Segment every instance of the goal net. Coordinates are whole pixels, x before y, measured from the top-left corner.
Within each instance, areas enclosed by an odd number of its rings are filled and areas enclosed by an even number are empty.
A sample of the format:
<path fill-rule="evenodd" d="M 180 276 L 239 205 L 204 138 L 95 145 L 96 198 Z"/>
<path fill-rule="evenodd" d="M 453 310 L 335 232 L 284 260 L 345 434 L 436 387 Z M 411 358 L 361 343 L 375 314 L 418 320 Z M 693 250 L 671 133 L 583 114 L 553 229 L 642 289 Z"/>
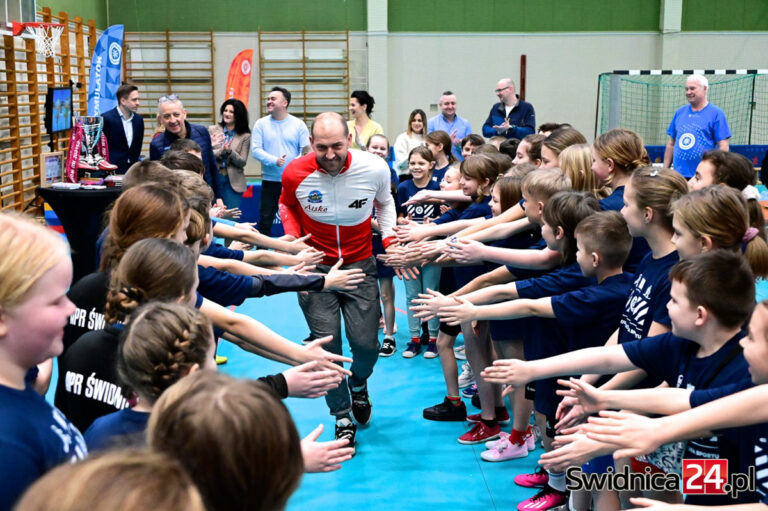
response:
<path fill-rule="evenodd" d="M 686 104 L 684 89 L 686 78 L 695 72 L 704 75 L 709 82 L 708 100 L 724 111 L 732 134 L 730 144 L 737 145 L 768 144 L 768 70 L 750 70 L 696 71 L 690 70 L 670 71 L 617 71 L 601 74 L 599 78 L 596 120 L 596 135 L 616 127 L 631 129 L 639 134 L 647 145 L 665 145 L 668 138 L 666 131 L 676 110 Z"/>

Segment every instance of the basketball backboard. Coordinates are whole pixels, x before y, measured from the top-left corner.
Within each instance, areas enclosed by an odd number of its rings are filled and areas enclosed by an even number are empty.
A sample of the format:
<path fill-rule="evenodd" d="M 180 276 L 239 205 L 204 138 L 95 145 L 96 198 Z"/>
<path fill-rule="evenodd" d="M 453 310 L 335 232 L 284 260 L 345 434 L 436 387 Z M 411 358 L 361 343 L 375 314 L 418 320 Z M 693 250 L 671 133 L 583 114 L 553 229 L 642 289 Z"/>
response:
<path fill-rule="evenodd" d="M 0 0 L 0 30 L 3 33 L 11 33 L 11 25 L 12 21 L 25 22 L 34 22 L 36 14 L 36 0 Z"/>

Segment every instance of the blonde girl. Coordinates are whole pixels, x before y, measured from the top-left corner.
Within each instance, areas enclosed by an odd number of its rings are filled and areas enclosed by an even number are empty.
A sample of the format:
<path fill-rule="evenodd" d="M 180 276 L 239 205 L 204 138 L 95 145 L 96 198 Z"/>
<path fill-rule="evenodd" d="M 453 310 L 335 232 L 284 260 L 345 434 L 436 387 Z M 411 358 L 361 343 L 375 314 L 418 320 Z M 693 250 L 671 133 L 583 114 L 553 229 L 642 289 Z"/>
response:
<path fill-rule="evenodd" d="M 0 509 L 9 509 L 30 484 L 56 465 L 81 459 L 86 455 L 86 446 L 80 433 L 60 411 L 50 405 L 32 386 L 37 374 L 36 365 L 62 353 L 63 329 L 75 307 L 66 295 L 72 279 L 72 266 L 67 247 L 58 234 L 19 214 L 0 213 L 0 293 L 0 418 L 0 444 L 3 454 L 0 464 L 0 476 L 3 482 L 0 492 Z"/>

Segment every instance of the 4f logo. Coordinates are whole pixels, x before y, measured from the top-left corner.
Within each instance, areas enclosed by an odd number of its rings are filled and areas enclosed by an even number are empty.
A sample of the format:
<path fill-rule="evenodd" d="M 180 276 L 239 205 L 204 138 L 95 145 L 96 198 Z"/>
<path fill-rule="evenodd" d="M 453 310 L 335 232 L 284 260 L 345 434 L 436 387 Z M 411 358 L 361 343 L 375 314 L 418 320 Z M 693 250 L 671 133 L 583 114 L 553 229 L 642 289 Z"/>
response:
<path fill-rule="evenodd" d="M 367 202 L 369 200 L 366 198 L 361 199 L 355 200 L 348 205 L 348 208 L 352 208 L 359 209 L 363 207 Z"/>

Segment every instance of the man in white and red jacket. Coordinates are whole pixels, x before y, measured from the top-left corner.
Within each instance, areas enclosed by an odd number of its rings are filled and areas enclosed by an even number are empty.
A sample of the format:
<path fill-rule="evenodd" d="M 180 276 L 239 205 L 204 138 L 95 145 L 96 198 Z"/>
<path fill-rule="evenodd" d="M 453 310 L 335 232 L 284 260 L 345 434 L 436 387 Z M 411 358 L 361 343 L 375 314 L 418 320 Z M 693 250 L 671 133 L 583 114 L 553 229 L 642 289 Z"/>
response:
<path fill-rule="evenodd" d="M 352 292 L 312 292 L 299 296 L 299 302 L 311 331 L 312 338 L 334 335 L 326 350 L 342 354 L 340 313 L 344 315 L 346 335 L 352 352 L 351 376 L 337 388 L 327 393 L 326 400 L 331 412 L 336 418 L 335 439 L 347 439 L 351 448 L 355 445 L 356 426 L 349 414 L 360 424 L 367 424 L 371 416 L 371 405 L 366 383 L 378 358 L 378 325 L 380 312 L 376 265 L 372 256 L 371 221 L 374 204 L 385 247 L 389 252 L 397 243 L 393 231 L 396 221 L 395 204 L 390 191 L 390 171 L 385 161 L 378 156 L 349 148 L 351 136 L 344 120 L 339 114 L 329 112 L 318 115 L 312 126 L 310 142 L 314 152 L 292 161 L 283 172 L 280 210 L 286 234 L 297 238 L 311 233 L 308 244 L 323 252 L 325 257 L 318 269 L 324 273 L 339 260 L 343 258 L 343 268 L 361 268 L 365 274 L 365 280 Z"/>

